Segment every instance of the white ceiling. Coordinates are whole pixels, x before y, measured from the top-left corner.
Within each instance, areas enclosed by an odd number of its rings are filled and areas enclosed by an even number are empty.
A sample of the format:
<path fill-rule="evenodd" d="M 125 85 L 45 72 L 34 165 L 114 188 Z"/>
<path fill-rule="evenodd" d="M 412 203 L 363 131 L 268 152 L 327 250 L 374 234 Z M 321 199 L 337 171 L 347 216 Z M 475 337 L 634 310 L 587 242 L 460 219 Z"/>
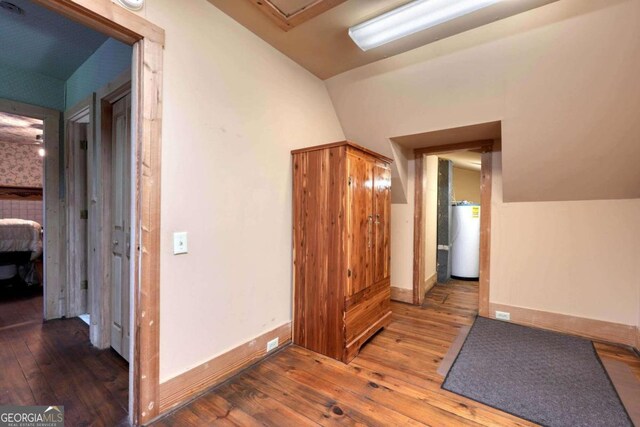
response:
<path fill-rule="evenodd" d="M 37 136 L 43 134 L 43 122 L 41 120 L 0 112 L 0 142 L 24 144 L 38 144 Z"/>

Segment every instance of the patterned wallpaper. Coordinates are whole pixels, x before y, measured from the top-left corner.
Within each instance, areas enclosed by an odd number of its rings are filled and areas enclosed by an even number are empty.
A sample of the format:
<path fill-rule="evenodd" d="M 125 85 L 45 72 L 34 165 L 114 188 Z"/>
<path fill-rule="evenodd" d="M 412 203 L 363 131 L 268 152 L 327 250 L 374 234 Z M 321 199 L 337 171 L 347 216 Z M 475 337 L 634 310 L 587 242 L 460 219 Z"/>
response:
<path fill-rule="evenodd" d="M 43 181 L 43 163 L 42 159 L 38 154 L 39 146 L 0 142 L 0 186 L 34 187 L 41 188 Z"/>

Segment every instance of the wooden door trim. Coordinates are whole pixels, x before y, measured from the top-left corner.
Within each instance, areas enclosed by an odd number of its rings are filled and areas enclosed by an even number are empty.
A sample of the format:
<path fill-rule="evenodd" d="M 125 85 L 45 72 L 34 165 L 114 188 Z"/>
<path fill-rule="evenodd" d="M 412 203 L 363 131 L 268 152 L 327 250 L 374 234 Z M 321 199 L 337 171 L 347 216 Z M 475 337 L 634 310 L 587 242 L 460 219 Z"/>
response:
<path fill-rule="evenodd" d="M 486 151 L 481 154 L 481 207 L 480 230 L 480 248 L 479 271 L 479 316 L 489 317 L 490 266 L 491 236 L 492 179 L 492 151 Z"/>
<path fill-rule="evenodd" d="M 110 0 L 32 0 L 36 3 L 94 30 L 105 34 L 126 44 L 132 45 L 143 39 L 164 45 L 165 35 L 164 30 L 156 25 L 116 4 Z"/>
<path fill-rule="evenodd" d="M 130 372 L 129 413 L 130 421 L 136 425 L 147 423 L 159 415 L 159 345 L 160 283 L 160 179 L 162 116 L 162 89 L 164 30 L 140 16 L 128 11 L 109 0 L 33 0 L 38 4 L 55 11 L 71 19 L 134 47 L 132 66 L 132 128 L 135 172 L 133 185 L 134 191 L 133 203 L 132 246 L 134 252 L 132 270 L 133 294 L 133 321 L 131 327 L 133 349 Z"/>
<path fill-rule="evenodd" d="M 479 280 L 479 314 L 485 317 L 489 315 L 491 229 L 492 172 L 492 153 L 501 149 L 500 143 L 489 140 L 482 140 L 455 144 L 448 144 L 414 150 L 416 171 L 415 173 L 414 226 L 413 283 L 413 302 L 417 305 L 422 304 L 424 295 L 420 295 L 421 291 L 421 281 L 424 270 L 424 243 L 423 238 L 425 231 L 425 219 L 423 211 L 423 197 L 427 189 L 423 174 L 423 156 L 447 153 L 457 151 L 476 150 L 480 152 L 482 157 L 481 176 L 481 206 Z"/>
<path fill-rule="evenodd" d="M 424 195 L 426 191 L 426 181 L 424 175 L 424 155 L 420 154 L 416 154 L 415 163 L 414 207 L 414 232 L 413 251 L 414 255 L 413 270 L 413 304 L 417 305 L 421 305 L 424 297 L 423 288 L 425 267 L 424 258 L 424 248 L 425 244 L 424 240 L 425 224 L 424 199 Z"/>
<path fill-rule="evenodd" d="M 43 120 L 45 139 L 44 146 L 47 153 L 44 160 L 44 181 L 42 198 L 45 209 L 44 220 L 45 232 L 43 244 L 45 260 L 44 264 L 45 268 L 43 315 L 45 320 L 63 317 L 65 313 L 65 262 L 63 258 L 64 250 L 64 205 L 60 195 L 59 153 L 60 137 L 50 138 L 51 135 L 59 136 L 60 112 L 55 110 L 10 100 L 0 99 L 0 111 L 4 112 Z"/>

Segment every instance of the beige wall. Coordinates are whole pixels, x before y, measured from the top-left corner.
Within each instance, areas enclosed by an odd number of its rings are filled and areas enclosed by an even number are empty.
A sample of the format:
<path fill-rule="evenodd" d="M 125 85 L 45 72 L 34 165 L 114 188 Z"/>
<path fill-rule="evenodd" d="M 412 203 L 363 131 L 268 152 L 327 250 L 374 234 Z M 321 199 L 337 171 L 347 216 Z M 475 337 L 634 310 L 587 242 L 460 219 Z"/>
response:
<path fill-rule="evenodd" d="M 407 162 L 408 189 L 407 194 L 407 203 L 392 203 L 391 208 L 391 282 L 392 286 L 405 289 L 413 289 L 413 263 L 414 221 L 414 204 L 415 196 L 414 192 L 415 166 L 415 161 L 412 159 Z"/>
<path fill-rule="evenodd" d="M 640 289 L 640 230 L 637 223 L 640 216 L 640 199 L 626 200 L 519 203 L 502 203 L 501 165 L 499 153 L 493 156 L 491 285 L 490 298 L 492 302 L 632 325 L 638 325 Z"/>
<path fill-rule="evenodd" d="M 640 198 L 640 168 L 636 167 L 640 154 L 640 85 L 636 84 L 640 69 L 640 0 L 563 0 L 340 75 L 326 81 L 346 136 L 384 154 L 393 155 L 389 138 L 501 119 L 504 168 L 500 167 L 500 190 L 495 192 L 497 206 L 493 221 L 491 301 L 634 325 L 640 317 L 639 238 L 637 234 L 638 200 L 616 200 Z M 412 205 L 412 177 L 397 168 L 394 191 L 405 193 L 408 205 Z M 398 214 L 392 217 L 392 242 L 409 218 Z M 392 252 L 392 259 L 411 256 L 407 245 Z M 394 213 L 413 210 L 394 205 Z"/>
<path fill-rule="evenodd" d="M 480 173 L 481 172 L 457 167 L 453 167 L 453 196 L 456 201 L 467 201 L 475 203 L 480 203 Z"/>
<path fill-rule="evenodd" d="M 165 381 L 259 335 L 291 320 L 291 149 L 341 140 L 344 136 L 323 83 L 204 0 L 190 0 L 188 6 L 172 0 L 149 0 L 141 14 L 166 30 L 164 73 L 162 179 L 160 377 Z M 172 232 L 187 231 L 189 235 L 189 255 L 172 256 Z"/>
<path fill-rule="evenodd" d="M 347 137 L 391 156 L 389 138 L 491 121 L 502 120 L 505 201 L 586 200 L 632 198 L 640 197 L 640 168 L 636 167 L 640 154 L 640 120 L 636 120 L 640 109 L 640 87 L 637 83 L 640 67 L 640 0 L 562 0 L 339 75 L 326 82 Z"/>

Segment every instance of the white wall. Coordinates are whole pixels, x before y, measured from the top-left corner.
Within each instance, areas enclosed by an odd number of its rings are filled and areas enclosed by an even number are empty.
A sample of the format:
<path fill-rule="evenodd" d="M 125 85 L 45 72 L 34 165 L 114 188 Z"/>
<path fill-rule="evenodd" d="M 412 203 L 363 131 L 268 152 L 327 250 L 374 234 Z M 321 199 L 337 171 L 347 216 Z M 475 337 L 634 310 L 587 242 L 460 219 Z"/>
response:
<path fill-rule="evenodd" d="M 163 382 L 259 335 L 291 320 L 291 149 L 343 140 L 344 136 L 323 83 L 204 0 L 191 0 L 187 3 L 168 0 L 149 0 L 142 13 L 147 19 L 165 29 L 162 172 L 160 377 Z M 172 256 L 172 233 L 176 231 L 188 231 L 190 254 Z"/>

